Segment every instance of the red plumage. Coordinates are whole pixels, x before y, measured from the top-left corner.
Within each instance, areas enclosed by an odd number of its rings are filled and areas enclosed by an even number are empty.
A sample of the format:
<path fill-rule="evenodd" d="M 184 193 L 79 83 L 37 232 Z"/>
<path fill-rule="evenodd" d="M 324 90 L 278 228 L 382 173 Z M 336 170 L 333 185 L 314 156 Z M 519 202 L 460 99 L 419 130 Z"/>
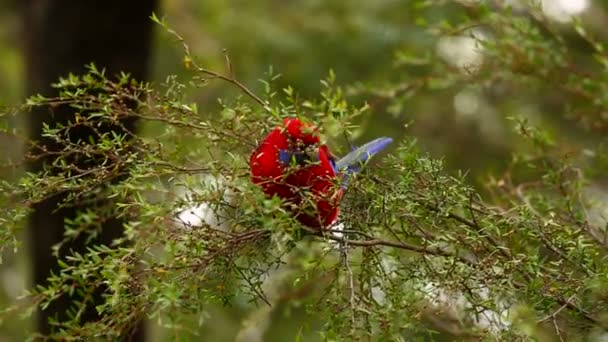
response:
<path fill-rule="evenodd" d="M 337 176 L 330 161 L 332 157 L 326 145 L 320 143 L 320 139 L 316 128 L 295 118 L 288 118 L 283 120 L 283 125 L 277 127 L 269 133 L 251 155 L 250 164 L 253 182 L 260 185 L 268 196 L 276 195 L 286 201 L 294 211 L 295 217 L 303 224 L 314 228 L 329 227 L 335 220 L 338 213 L 338 207 L 344 191 L 337 184 Z M 312 148 L 318 151 L 318 160 L 304 165 L 286 166 L 281 162 L 279 154 L 281 150 L 293 150 L 302 148 Z"/>

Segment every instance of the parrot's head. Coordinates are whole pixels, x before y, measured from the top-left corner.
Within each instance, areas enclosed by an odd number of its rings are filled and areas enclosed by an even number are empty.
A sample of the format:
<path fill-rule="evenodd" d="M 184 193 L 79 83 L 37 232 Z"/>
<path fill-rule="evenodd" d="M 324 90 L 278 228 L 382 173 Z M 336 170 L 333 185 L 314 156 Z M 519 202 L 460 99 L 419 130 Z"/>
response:
<path fill-rule="evenodd" d="M 309 189 L 311 184 L 332 183 L 336 175 L 333 158 L 331 156 L 327 147 L 321 143 L 319 132 L 317 128 L 311 124 L 298 118 L 285 118 L 282 123 L 270 132 L 253 152 L 250 158 L 250 164 L 253 182 L 261 185 L 266 193 L 271 196 L 275 194 L 282 198 L 297 198 L 301 189 Z"/>
<path fill-rule="evenodd" d="M 304 122 L 296 118 L 286 118 L 283 122 L 282 133 L 287 139 L 287 145 L 283 148 L 279 149 L 279 153 L 278 158 L 281 164 L 285 167 L 294 167 L 298 168 L 307 166 L 314 163 L 325 162 L 331 166 L 332 173 L 335 173 L 334 160 L 326 145 L 321 144 L 318 129 L 312 125 Z"/>

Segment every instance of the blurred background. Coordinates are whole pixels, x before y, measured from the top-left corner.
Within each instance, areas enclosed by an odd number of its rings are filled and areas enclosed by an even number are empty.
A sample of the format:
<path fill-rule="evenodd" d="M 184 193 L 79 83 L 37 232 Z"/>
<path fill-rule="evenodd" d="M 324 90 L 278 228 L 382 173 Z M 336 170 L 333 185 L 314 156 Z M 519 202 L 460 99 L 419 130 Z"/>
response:
<path fill-rule="evenodd" d="M 522 114 L 533 122 L 545 125 L 562 144 L 577 149 L 602 140 L 604 131 L 566 114 L 573 99 L 565 96 L 551 83 L 527 85 L 523 82 L 487 86 L 492 77 L 470 81 L 469 77 L 484 65 L 493 63 L 492 55 L 483 52 L 478 40 L 491 40 L 498 37 L 475 22 L 488 14 L 484 11 L 509 11 L 524 17 L 534 12 L 522 0 L 486 1 L 483 10 L 476 0 L 447 1 L 365 0 L 303 0 L 291 1 L 269 0 L 163 0 L 156 12 L 165 17 L 169 26 L 183 36 L 202 66 L 215 70 L 225 70 L 225 53 L 229 56 L 236 78 L 257 93 L 262 93 L 264 84 L 258 81 L 280 73 L 275 87 L 292 86 L 301 98 L 317 98 L 322 88 L 320 82 L 333 70 L 340 85 L 355 104 L 369 103 L 370 110 L 359 122 L 361 127 L 352 138 L 357 141 L 381 134 L 398 138 L 407 135 L 417 137 L 419 148 L 438 158 L 444 158 L 449 170 L 469 172 L 470 183 L 480 187 L 489 174 L 502 172 L 517 147 L 508 117 Z M 578 64 L 589 73 L 602 68 L 593 64 L 589 46 L 574 35 L 571 23 L 577 17 L 599 40 L 608 38 L 608 4 L 598 0 L 544 0 L 536 2 L 545 24 L 544 29 L 557 31 L 565 40 Z M 16 2 L 2 1 L 0 5 L 0 105 L 9 107 L 20 104 L 26 96 L 23 32 L 29 30 L 24 25 Z M 159 27 L 155 27 L 150 73 L 152 82 L 161 82 L 170 74 L 185 79 L 189 76 L 184 68 L 182 47 Z M 0 308 L 12 303 L 31 284 L 30 263 L 25 253 L 5 255 L 0 270 Z M 205 333 L 212 341 L 232 340 L 243 316 L 237 304 L 234 308 L 216 308 Z M 200 113 L 211 112 L 218 108 L 217 98 L 239 95 L 232 87 L 218 83 L 188 94 L 199 104 Z M 32 322 L 15 317 L 0 327 L 0 341 L 20 341 L 32 327 Z M 292 339 L 299 313 L 295 312 L 289 317 L 277 317 L 273 322 L 268 338 L 276 340 Z M 0 155 L 7 159 L 17 160 L 24 150 L 9 136 L 0 136 Z M 3 123 L 23 130 L 25 122 L 18 117 L 6 119 Z M 450 34 L 437 33 L 434 27 L 445 27 Z M 4 172 L 2 176 L 10 179 L 18 174 Z M 155 334 L 154 340 L 163 340 L 162 334 Z"/>

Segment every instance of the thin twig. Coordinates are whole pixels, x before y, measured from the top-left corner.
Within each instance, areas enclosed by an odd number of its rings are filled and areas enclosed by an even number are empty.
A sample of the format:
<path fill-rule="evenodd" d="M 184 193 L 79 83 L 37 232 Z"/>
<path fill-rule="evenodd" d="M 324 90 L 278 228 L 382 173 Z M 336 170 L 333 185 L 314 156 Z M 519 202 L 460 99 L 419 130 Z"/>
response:
<path fill-rule="evenodd" d="M 268 307 L 272 308 L 271 304 L 264 293 L 263 290 L 257 288 L 251 281 L 243 272 L 239 266 L 232 260 L 230 260 L 230 261 L 233 266 L 241 276 L 242 278 L 255 293 L 259 298 L 266 303 Z"/>
<path fill-rule="evenodd" d="M 244 85 L 232 76 L 227 76 L 217 72 L 205 68 L 200 66 L 196 62 L 193 58 L 189 47 L 186 43 L 183 37 L 174 30 L 170 29 L 165 25 L 161 23 L 168 33 L 172 35 L 182 44 L 186 58 L 187 58 L 190 65 L 197 71 L 203 74 L 209 75 L 214 78 L 217 78 L 232 84 L 239 88 L 243 92 L 255 101 L 259 103 L 265 110 L 270 111 L 272 110 L 269 107 L 267 102 L 264 101 Z M 229 72 L 232 72 L 232 65 L 227 58 L 227 63 L 229 68 Z"/>
<path fill-rule="evenodd" d="M 356 316 L 355 318 L 356 303 L 354 281 L 354 276 L 352 270 L 350 266 L 350 262 L 348 258 L 348 243 L 344 243 L 342 246 L 342 251 L 343 263 L 348 275 L 350 296 L 349 300 L 351 311 L 351 331 L 354 332 L 356 328 Z"/>
<path fill-rule="evenodd" d="M 379 246 L 390 247 L 431 255 L 455 258 L 464 263 L 470 266 L 475 266 L 476 263 L 461 256 L 459 256 L 453 253 L 439 248 L 425 247 L 404 242 L 399 242 L 374 238 L 368 235 L 368 240 L 353 240 L 337 236 L 327 232 L 309 228 L 303 228 L 307 231 L 313 234 L 313 235 L 323 237 L 327 239 L 352 246 L 369 247 Z M 364 236 L 364 233 L 360 234 Z"/>

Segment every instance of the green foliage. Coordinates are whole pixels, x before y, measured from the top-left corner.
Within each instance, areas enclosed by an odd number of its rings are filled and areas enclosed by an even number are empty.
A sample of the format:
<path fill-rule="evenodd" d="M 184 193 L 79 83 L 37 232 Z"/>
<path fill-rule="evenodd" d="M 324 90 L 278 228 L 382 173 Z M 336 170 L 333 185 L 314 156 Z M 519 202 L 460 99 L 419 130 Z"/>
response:
<path fill-rule="evenodd" d="M 530 340 L 590 338 L 607 330 L 608 236 L 605 220 L 599 220 L 589 192 L 602 180 L 606 164 L 604 138 L 560 134 L 559 121 L 576 125 L 576 132 L 604 132 L 606 120 L 605 82 L 607 59 L 603 48 L 579 21 L 572 22 L 573 38 L 533 8 L 523 14 L 487 5 L 418 2 L 413 5 L 425 42 L 404 47 L 395 53 L 394 74 L 391 78 L 341 86 L 339 67 L 322 81 L 318 96 L 300 96 L 299 86 L 289 87 L 271 69 L 256 93 L 233 77 L 235 59 L 225 58 L 225 73 L 203 67 L 182 37 L 153 15 L 185 48 L 184 66 L 190 73 L 187 81 L 171 75 L 160 83 L 144 84 L 125 75 L 110 78 L 91 64 L 87 75 L 69 75 L 57 83 L 58 97 L 32 96 L 22 108 L 70 106 L 78 113 L 67 124 L 45 125 L 43 136 L 60 149 L 48 149 L 48 142 L 32 141 L 27 161 L 52 158 L 43 171 L 0 183 L 4 209 L 0 214 L 0 249 L 18 248 L 17 231 L 32 205 L 52 196 L 63 196 L 62 207 L 88 205 L 76 217 L 66 220 L 65 240 L 54 248 L 58 255 L 64 242 L 76 240 L 89 244 L 86 253 L 73 253 L 58 262 L 62 271 L 50 277 L 48 286 L 32 289 L 18 304 L 3 311 L 1 317 L 45 307 L 60 296 L 74 297 L 69 322 L 57 322 L 56 339 L 114 339 L 147 318 L 176 334 L 194 335 L 209 328 L 218 307 L 240 307 L 242 327 L 225 338 L 246 340 L 252 334 L 273 335 L 266 327 L 279 315 L 302 315 L 290 335 L 296 339 L 365 340 L 466 339 Z M 317 232 L 298 225 L 278 198 L 268 198 L 249 180 L 248 157 L 258 141 L 284 117 L 296 115 L 318 123 L 334 151 L 347 151 L 343 138 L 358 134 L 381 112 L 399 122 L 411 119 L 420 140 L 404 136 L 393 150 L 354 179 L 340 209 L 343 228 Z M 435 153 L 457 148 L 448 140 L 424 135 L 425 112 L 404 119 L 404 108 L 433 110 L 446 104 L 433 98 L 451 98 L 465 91 L 498 103 L 498 120 L 512 126 L 497 170 L 482 181 L 445 167 L 446 161 L 420 151 L 423 145 Z M 427 47 L 456 40 L 476 43 L 482 63 L 464 64 Z M 210 81 L 224 81 L 241 93 L 221 99 L 217 108 L 198 105 L 188 95 L 207 91 Z M 126 234 L 107 246 L 90 243 L 107 220 L 122 219 Z M 103 286 L 105 302 L 94 307 L 103 319 L 83 325 L 80 318 L 98 286 Z M 535 114 L 558 97 L 561 105 L 552 116 L 532 115 L 520 109 L 532 106 Z M 595 66 L 585 66 L 573 44 L 588 43 Z M 330 1 L 349 23 L 352 8 Z M 128 130 L 124 123 L 137 118 L 141 135 Z M 437 19 L 432 10 L 458 9 L 448 16 Z M 435 125 L 448 131 L 454 122 L 445 117 Z M 88 139 L 74 140 L 71 135 L 84 129 Z M 388 12 L 396 2 L 376 7 Z M 352 22 L 373 28 L 368 19 Z M 295 52 L 303 41 L 290 39 Z M 371 104 L 355 104 L 364 96 Z M 188 210 L 206 217 L 193 219 Z M 221 7 L 224 2 L 208 2 Z"/>

